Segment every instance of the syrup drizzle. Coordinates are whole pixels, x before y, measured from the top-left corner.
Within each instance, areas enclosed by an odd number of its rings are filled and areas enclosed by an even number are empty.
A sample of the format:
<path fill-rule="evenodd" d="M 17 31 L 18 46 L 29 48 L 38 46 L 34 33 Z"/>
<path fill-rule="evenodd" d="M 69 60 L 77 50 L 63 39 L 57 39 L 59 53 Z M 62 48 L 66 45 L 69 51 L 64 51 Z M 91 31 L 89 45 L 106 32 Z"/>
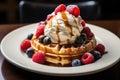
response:
<path fill-rule="evenodd" d="M 66 14 L 63 10 L 63 12 L 61 12 L 62 17 L 64 21 L 65 27 L 69 28 L 70 30 L 70 35 L 73 36 L 72 29 L 71 25 L 68 23 L 68 19 Z"/>
<path fill-rule="evenodd" d="M 74 20 L 75 24 L 77 24 L 78 25 L 78 24 L 74 16 L 72 16 Z M 78 31 L 79 29 L 79 25 L 78 27 L 77 25 Z"/>
<path fill-rule="evenodd" d="M 57 25 L 56 34 L 58 38 L 58 43 L 60 43 L 61 39 L 60 41 L 59 30 L 60 26 L 58 22 L 57 21 Z"/>
<path fill-rule="evenodd" d="M 49 26 L 47 27 L 52 27 L 52 18 L 48 23 Z"/>

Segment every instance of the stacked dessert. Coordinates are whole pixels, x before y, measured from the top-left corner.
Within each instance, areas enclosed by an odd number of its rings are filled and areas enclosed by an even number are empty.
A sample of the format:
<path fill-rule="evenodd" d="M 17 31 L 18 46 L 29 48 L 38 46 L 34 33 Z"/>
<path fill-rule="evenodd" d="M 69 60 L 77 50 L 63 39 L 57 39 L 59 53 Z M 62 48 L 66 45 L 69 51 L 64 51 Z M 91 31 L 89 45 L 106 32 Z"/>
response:
<path fill-rule="evenodd" d="M 21 43 L 21 47 L 20 45 L 22 51 L 26 52 L 27 55 L 32 58 L 33 61 L 38 63 L 50 65 L 61 66 L 78 66 L 78 65 L 91 63 L 100 58 L 105 51 L 105 48 L 103 44 L 97 44 L 94 33 L 91 30 L 86 24 L 84 20 L 81 18 L 80 14 L 80 10 L 78 6 L 76 5 L 69 5 L 67 6 L 63 4 L 62 4 L 58 6 L 57 6 L 53 13 L 49 14 L 46 19 L 45 21 L 40 21 L 37 28 L 35 33 L 33 34 L 29 34 L 27 38 Z"/>

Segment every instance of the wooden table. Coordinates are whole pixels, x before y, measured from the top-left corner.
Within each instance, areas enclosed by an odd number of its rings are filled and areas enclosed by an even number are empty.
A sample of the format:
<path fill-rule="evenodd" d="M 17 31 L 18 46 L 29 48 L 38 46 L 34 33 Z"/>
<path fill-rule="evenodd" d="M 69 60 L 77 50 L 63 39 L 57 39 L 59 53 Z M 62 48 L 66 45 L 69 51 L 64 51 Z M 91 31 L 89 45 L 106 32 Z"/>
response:
<path fill-rule="evenodd" d="M 60 77 L 50 76 L 42 75 L 30 72 L 17 67 L 10 63 L 2 56 L 1 51 L 0 54 L 0 80 L 5 80 L 3 79 L 8 80 L 31 80 L 31 79 L 35 80 L 39 80 L 48 79 L 48 80 L 53 79 L 62 80 L 60 79 L 64 80 L 65 78 L 68 79 L 72 79 L 87 80 L 109 80 L 113 79 L 116 80 L 120 80 L 120 61 L 112 67 L 104 71 L 94 74 L 84 76 L 72 77 Z M 96 25 L 100 26 L 109 30 L 115 34 L 119 37 L 120 37 L 120 20 L 114 20 L 112 21 L 87 21 L 87 23 L 95 24 Z M 27 25 L 25 24 L 7 24 L 3 25 L 0 25 L 0 42 L 4 36 L 9 32 L 24 25 Z"/>

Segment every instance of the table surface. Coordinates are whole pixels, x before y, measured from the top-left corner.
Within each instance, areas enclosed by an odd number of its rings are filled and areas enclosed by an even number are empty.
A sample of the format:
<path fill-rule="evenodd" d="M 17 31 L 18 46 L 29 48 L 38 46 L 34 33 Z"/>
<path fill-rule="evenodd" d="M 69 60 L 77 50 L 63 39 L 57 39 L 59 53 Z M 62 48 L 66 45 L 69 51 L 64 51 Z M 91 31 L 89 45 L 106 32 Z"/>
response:
<path fill-rule="evenodd" d="M 110 68 L 101 72 L 93 74 L 83 76 L 71 77 L 64 77 L 50 76 L 39 74 L 33 73 L 22 69 L 17 67 L 10 63 L 2 56 L 1 51 L 0 53 L 0 80 L 30 80 L 32 79 L 37 80 L 46 79 L 50 80 L 51 79 L 56 79 L 57 77 L 57 80 L 66 79 L 77 79 L 81 80 L 79 79 L 84 80 L 107 80 L 109 79 L 120 80 L 120 61 Z M 105 21 L 88 21 L 86 22 L 92 24 L 97 25 L 106 29 L 107 29 L 115 34 L 120 38 L 120 20 L 110 20 Z M 4 36 L 9 32 L 17 28 L 21 27 L 25 25 L 28 25 L 26 24 L 4 24 L 2 25 L 1 23 L 0 28 L 0 42 Z"/>

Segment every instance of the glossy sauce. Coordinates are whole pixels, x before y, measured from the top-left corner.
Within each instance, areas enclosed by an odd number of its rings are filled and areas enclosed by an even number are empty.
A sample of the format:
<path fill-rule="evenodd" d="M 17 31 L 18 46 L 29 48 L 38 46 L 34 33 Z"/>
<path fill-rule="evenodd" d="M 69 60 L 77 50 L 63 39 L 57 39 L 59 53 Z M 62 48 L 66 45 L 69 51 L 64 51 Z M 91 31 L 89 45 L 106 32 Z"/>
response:
<path fill-rule="evenodd" d="M 58 26 L 57 24 L 56 28 L 57 26 L 56 33 L 56 34 L 58 38 L 58 43 L 60 43 L 60 41 L 59 30 L 60 25 L 59 25 L 57 21 Z"/>
<path fill-rule="evenodd" d="M 49 26 L 47 27 L 52 27 L 52 18 L 48 23 Z"/>
<path fill-rule="evenodd" d="M 68 23 L 68 19 L 66 13 L 65 12 L 61 12 L 62 17 L 64 21 L 65 27 L 69 28 L 70 30 L 70 35 L 73 36 L 72 29 L 71 25 Z"/>

